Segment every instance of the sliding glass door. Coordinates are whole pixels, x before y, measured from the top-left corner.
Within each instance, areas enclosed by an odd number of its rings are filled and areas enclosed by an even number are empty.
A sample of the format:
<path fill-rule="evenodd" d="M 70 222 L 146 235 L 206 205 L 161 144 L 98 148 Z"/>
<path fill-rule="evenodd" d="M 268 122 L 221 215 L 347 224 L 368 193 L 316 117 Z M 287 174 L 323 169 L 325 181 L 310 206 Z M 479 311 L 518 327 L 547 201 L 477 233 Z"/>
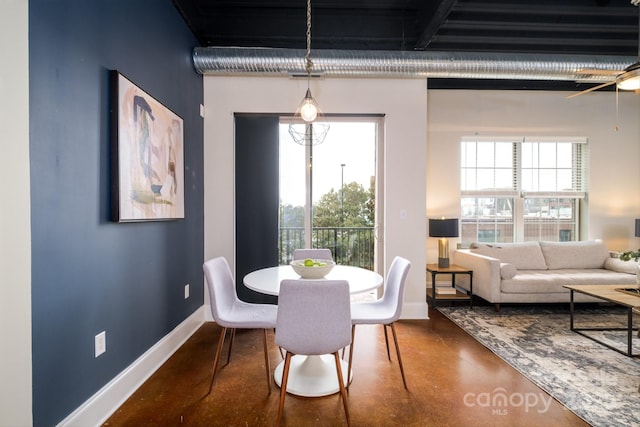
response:
<path fill-rule="evenodd" d="M 378 184 L 381 180 L 381 139 L 383 122 L 381 117 L 343 117 L 330 119 L 330 129 L 323 143 L 315 146 L 304 146 L 296 144 L 289 134 L 290 119 L 282 118 L 279 127 L 279 264 L 290 263 L 293 250 L 297 248 L 330 248 L 337 263 L 375 269 L 378 243 L 377 225 L 382 223 L 382 191 Z"/>

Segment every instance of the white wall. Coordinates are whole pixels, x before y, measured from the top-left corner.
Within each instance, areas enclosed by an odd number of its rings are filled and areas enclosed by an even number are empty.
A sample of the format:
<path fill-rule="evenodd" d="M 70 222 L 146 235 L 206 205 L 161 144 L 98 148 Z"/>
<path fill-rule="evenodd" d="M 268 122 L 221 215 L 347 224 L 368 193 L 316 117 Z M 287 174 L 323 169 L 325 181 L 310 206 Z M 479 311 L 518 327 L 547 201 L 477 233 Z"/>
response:
<path fill-rule="evenodd" d="M 0 174 L 0 264 L 2 275 L 0 282 L 0 336 L 2 360 L 0 364 L 0 426 L 32 426 L 32 412 L 31 327 L 30 202 L 28 98 L 28 2 L 24 0 L 2 0 L 0 5 L 0 128 L 2 132 L 0 139 L 0 156 L 2 163 Z"/>
<path fill-rule="evenodd" d="M 611 250 L 625 250 L 639 247 L 640 239 L 634 238 L 634 219 L 640 216 L 640 94 L 619 93 L 619 131 L 616 131 L 616 93 L 588 93 L 572 99 L 565 99 L 567 92 L 431 90 L 428 94 L 429 115 L 428 120 L 427 216 L 458 216 L 460 211 L 459 182 L 459 142 L 461 136 L 477 135 L 540 136 L 587 136 L 590 148 L 588 235 L 581 239 L 603 239 Z M 428 241 L 428 259 L 437 258 L 437 242 Z"/>
<path fill-rule="evenodd" d="M 401 255 L 409 259 L 412 265 L 407 283 L 403 318 L 425 318 L 427 313 L 425 298 L 425 244 L 426 222 L 425 218 L 426 136 L 427 95 L 425 80 L 337 79 L 323 79 L 311 82 L 311 90 L 325 114 L 342 113 L 385 114 L 385 225 L 385 267 L 389 266 L 394 255 Z M 204 79 L 205 120 L 204 131 L 205 197 L 205 258 L 223 255 L 232 263 L 234 258 L 234 195 L 233 174 L 234 155 L 233 112 L 293 113 L 306 91 L 307 81 L 275 77 L 225 77 L 209 76 Z M 406 219 L 400 219 L 401 210 L 407 211 Z"/>

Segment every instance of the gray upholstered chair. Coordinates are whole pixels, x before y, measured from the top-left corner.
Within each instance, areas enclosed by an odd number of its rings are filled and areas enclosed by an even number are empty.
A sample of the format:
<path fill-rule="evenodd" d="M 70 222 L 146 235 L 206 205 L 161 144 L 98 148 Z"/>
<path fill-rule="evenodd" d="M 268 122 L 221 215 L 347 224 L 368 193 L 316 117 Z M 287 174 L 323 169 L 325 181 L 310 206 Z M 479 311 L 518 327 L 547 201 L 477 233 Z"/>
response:
<path fill-rule="evenodd" d="M 330 249 L 321 248 L 319 249 L 295 249 L 293 253 L 293 260 L 308 259 L 306 258 L 313 259 L 319 259 L 332 260 L 332 254 Z"/>
<path fill-rule="evenodd" d="M 347 281 L 341 280 L 330 281 L 306 280 L 283 280 L 280 286 L 275 338 L 275 344 L 286 350 L 281 387 L 278 416 L 276 425 L 280 425 L 283 413 L 291 359 L 292 355 L 320 355 L 332 353 L 334 355 L 340 392 L 348 426 L 350 423 L 346 391 L 342 373 L 341 362 L 338 351 L 351 343 L 351 320 L 349 286 Z"/>
<path fill-rule="evenodd" d="M 404 296 L 405 283 L 411 263 L 406 259 L 398 256 L 393 260 L 387 275 L 383 297 L 377 301 L 353 303 L 351 306 L 352 320 L 352 343 L 349 353 L 348 374 L 350 377 L 352 366 L 352 360 L 356 325 L 363 324 L 380 324 L 384 326 L 384 330 L 387 353 L 389 360 L 391 360 L 390 355 L 387 327 L 391 328 L 400 370 L 405 388 L 408 389 L 405 376 L 398 342 L 395 329 L 394 322 L 399 319 L 401 313 Z"/>
<path fill-rule="evenodd" d="M 217 257 L 205 262 L 203 267 L 209 292 L 211 313 L 215 322 L 222 327 L 215 356 L 211 381 L 208 394 L 212 391 L 216 373 L 227 330 L 231 329 L 232 334 L 230 342 L 227 363 L 229 362 L 235 329 L 263 329 L 263 340 L 268 389 L 270 394 L 271 373 L 267 345 L 267 329 L 275 328 L 277 313 L 277 306 L 268 304 L 254 304 L 244 302 L 238 299 L 232 274 L 226 259 L 222 257 Z"/>

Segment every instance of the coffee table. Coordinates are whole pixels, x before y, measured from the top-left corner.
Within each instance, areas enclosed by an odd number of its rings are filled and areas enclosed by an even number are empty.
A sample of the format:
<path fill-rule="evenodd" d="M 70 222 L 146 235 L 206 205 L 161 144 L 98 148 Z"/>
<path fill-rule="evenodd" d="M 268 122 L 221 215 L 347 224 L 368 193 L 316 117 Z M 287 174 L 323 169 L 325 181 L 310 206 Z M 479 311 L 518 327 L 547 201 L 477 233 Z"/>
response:
<path fill-rule="evenodd" d="M 633 327 L 633 318 L 634 308 L 637 314 L 640 307 L 640 296 L 625 292 L 619 291 L 622 289 L 638 289 L 638 285 L 611 284 L 613 285 L 565 285 L 564 288 L 570 289 L 570 329 L 575 332 L 620 353 L 630 357 L 638 357 L 640 354 L 633 354 L 632 349 Z M 575 312 L 574 303 L 574 292 L 594 297 L 605 301 L 611 303 L 625 307 L 627 311 L 627 324 L 626 328 L 576 328 L 574 325 L 574 316 Z M 612 346 L 594 337 L 584 333 L 586 331 L 606 331 L 608 330 L 625 330 L 627 333 L 627 350 L 626 352 Z"/>

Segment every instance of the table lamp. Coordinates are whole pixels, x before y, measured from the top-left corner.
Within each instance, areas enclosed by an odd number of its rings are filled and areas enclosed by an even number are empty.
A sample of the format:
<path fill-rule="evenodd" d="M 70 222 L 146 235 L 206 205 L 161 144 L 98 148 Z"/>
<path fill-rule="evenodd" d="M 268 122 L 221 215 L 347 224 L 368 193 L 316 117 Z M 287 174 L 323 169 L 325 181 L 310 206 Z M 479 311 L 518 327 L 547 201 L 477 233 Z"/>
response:
<path fill-rule="evenodd" d="M 429 236 L 439 238 L 438 249 L 438 268 L 448 268 L 450 264 L 449 261 L 449 245 L 448 238 L 453 237 L 458 237 L 459 235 L 458 218 L 453 218 L 445 219 L 444 217 L 440 219 L 429 219 Z"/>

